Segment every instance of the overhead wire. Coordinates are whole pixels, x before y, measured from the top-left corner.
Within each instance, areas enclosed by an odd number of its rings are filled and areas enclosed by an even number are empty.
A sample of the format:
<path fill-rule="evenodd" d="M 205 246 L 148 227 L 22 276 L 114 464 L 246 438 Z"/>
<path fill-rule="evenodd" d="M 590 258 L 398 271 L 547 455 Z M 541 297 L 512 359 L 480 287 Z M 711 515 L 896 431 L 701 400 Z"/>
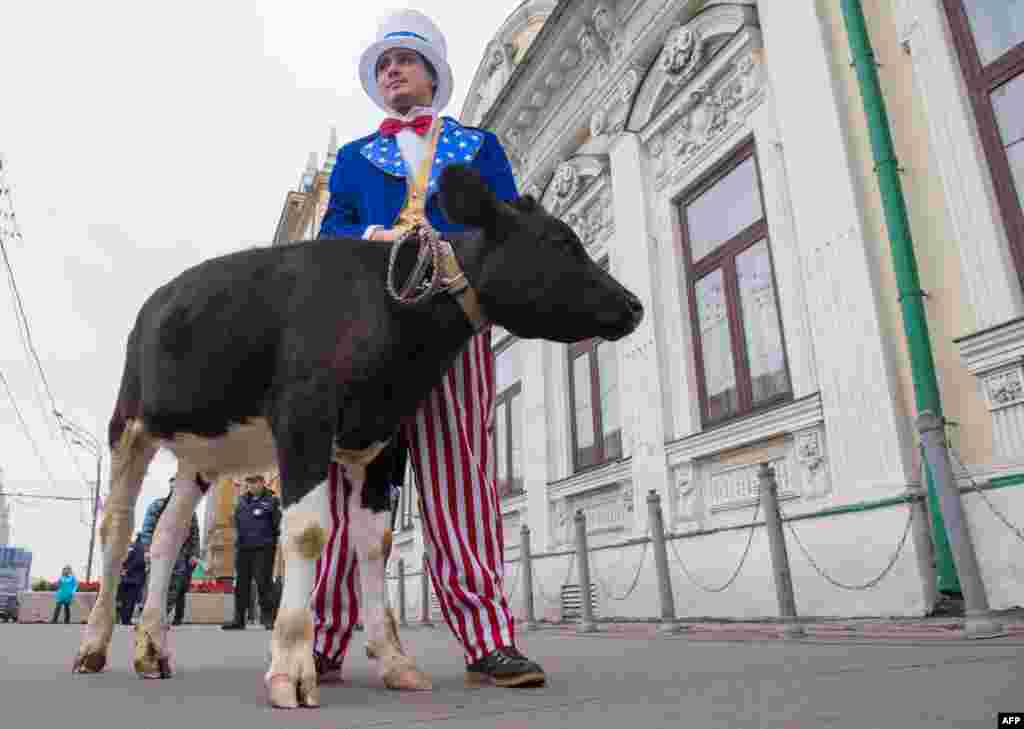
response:
<path fill-rule="evenodd" d="M 34 364 L 50 404 L 49 410 L 42 402 L 38 403 L 43 411 L 44 420 L 53 435 L 53 425 L 56 421 L 57 432 L 64 445 L 65 450 L 79 478 L 86 488 L 91 488 L 91 483 L 75 457 L 63 425 L 57 414 L 57 404 L 37 351 L 32 335 L 29 321 L 7 250 L 6 240 L 9 236 L 23 240 L 23 234 L 15 227 L 15 234 L 8 235 L 0 228 L 0 250 L 7 273 L 14 305 L 20 339 L 28 357 Z M 9 187 L 5 181 L 6 174 L 0 158 L 0 188 L 7 199 L 6 205 L 11 209 L 10 220 L 14 220 L 13 202 Z M 39 395 L 37 389 L 35 393 L 38 399 Z"/>

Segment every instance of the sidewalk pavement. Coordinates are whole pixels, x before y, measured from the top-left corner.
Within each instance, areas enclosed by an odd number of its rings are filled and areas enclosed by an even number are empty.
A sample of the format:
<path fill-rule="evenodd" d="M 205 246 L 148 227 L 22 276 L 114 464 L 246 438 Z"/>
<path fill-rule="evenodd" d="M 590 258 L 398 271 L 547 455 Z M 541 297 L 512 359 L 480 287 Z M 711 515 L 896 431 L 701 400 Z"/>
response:
<path fill-rule="evenodd" d="M 343 684 L 322 687 L 322 709 L 284 712 L 267 708 L 262 684 L 270 635 L 260 628 L 226 634 L 215 626 L 183 626 L 172 631 L 176 673 L 169 681 L 139 681 L 131 670 L 132 629 L 117 627 L 106 673 L 79 677 L 69 672 L 82 627 L 58 625 L 0 625 L 0 725 L 48 727 L 130 726 L 134 729 L 264 729 L 425 729 L 606 729 L 920 729 L 938 727 L 990 729 L 999 711 L 1024 711 L 1024 638 L 1017 618 L 1008 637 L 985 640 L 957 639 L 948 619 L 927 621 L 817 621 L 807 624 L 809 640 L 780 639 L 782 625 L 771 623 L 692 623 L 684 634 L 661 635 L 653 623 L 601 624 L 598 633 L 578 634 L 574 626 L 548 626 L 520 633 L 520 648 L 544 666 L 550 679 L 544 689 L 466 689 L 461 651 L 445 627 L 402 629 L 403 644 L 435 682 L 432 692 L 408 693 L 385 690 L 363 652 L 364 632 L 356 633 L 349 651 Z"/>

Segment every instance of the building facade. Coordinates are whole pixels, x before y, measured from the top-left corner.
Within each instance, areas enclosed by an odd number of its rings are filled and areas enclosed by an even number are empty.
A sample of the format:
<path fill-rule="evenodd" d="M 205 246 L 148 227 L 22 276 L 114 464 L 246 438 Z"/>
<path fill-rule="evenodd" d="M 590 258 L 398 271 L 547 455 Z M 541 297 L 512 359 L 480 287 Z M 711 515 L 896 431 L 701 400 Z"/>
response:
<path fill-rule="evenodd" d="M 496 32 L 474 77 L 460 118 L 496 132 L 505 145 L 521 188 L 574 228 L 592 255 L 643 300 L 648 314 L 637 332 L 619 342 L 588 341 L 569 346 L 494 333 L 499 397 L 493 433 L 502 495 L 508 590 L 520 610 L 519 528 L 529 525 L 536 559 L 534 591 L 542 614 L 554 615 L 575 579 L 571 559 L 574 513 L 586 513 L 600 615 L 657 616 L 656 579 L 646 543 L 649 492 L 659 494 L 671 540 L 672 575 L 678 614 L 747 617 L 777 615 L 770 559 L 760 515 L 757 469 L 765 461 L 775 468 L 784 513 L 798 612 L 809 615 L 914 615 L 929 611 L 927 555 L 908 535 L 911 509 L 901 498 L 922 484 L 915 385 L 868 126 L 840 4 L 781 0 L 526 0 Z M 1023 544 L 1008 524 L 1024 524 L 1024 3 L 968 0 L 863 0 L 898 159 L 954 466 L 993 609 L 1024 604 Z M 423 550 L 414 498 L 403 496 L 393 555 L 417 570 Z M 313 185 L 295 209 L 323 203 L 323 189 Z M 296 217 L 296 231 L 316 223 Z"/>

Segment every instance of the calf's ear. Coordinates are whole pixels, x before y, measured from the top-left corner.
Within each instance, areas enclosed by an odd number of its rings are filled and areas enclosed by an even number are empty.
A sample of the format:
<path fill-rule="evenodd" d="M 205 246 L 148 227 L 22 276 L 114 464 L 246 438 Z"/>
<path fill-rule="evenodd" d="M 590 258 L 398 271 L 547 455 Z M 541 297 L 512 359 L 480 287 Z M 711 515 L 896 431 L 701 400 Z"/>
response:
<path fill-rule="evenodd" d="M 475 169 L 462 165 L 449 165 L 442 173 L 440 179 L 440 204 L 447 219 L 452 223 L 486 229 L 492 227 L 496 219 L 498 202 L 481 175 Z"/>

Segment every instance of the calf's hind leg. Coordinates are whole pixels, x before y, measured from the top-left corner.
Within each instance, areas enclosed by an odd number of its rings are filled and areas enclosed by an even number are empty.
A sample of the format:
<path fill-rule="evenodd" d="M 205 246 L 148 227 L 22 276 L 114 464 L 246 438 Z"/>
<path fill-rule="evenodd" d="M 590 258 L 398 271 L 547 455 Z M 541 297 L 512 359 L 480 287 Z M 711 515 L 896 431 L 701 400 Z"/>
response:
<path fill-rule="evenodd" d="M 73 665 L 73 671 L 79 673 L 95 673 L 104 669 L 115 620 L 116 594 L 120 579 L 120 569 L 127 552 L 134 526 L 134 511 L 145 473 L 157 450 L 157 446 L 145 432 L 140 422 L 132 420 L 127 422 L 119 440 L 112 449 L 110 492 L 104 507 L 104 514 L 100 529 L 100 541 L 102 553 L 102 573 L 100 591 L 83 633 L 82 641 Z"/>
<path fill-rule="evenodd" d="M 141 678 L 167 678 L 172 675 L 166 611 L 167 595 L 173 568 L 181 548 L 188 535 L 191 519 L 202 494 L 197 478 L 197 471 L 180 461 L 172 495 L 157 524 L 150 550 L 150 570 L 146 602 L 139 623 L 136 627 L 134 669 Z"/>
<path fill-rule="evenodd" d="M 353 487 L 348 510 L 351 517 L 349 529 L 359 560 L 359 573 L 363 596 L 361 610 L 367 630 L 367 656 L 378 661 L 378 674 L 388 688 L 400 690 L 431 690 L 431 681 L 405 652 L 398 635 L 397 621 L 390 607 L 386 581 L 386 562 L 391 546 L 390 514 L 387 482 L 376 479 L 369 486 L 366 481 L 366 469 L 363 465 L 350 463 L 345 466 Z M 367 488 L 373 489 L 372 493 L 362 493 Z"/>

